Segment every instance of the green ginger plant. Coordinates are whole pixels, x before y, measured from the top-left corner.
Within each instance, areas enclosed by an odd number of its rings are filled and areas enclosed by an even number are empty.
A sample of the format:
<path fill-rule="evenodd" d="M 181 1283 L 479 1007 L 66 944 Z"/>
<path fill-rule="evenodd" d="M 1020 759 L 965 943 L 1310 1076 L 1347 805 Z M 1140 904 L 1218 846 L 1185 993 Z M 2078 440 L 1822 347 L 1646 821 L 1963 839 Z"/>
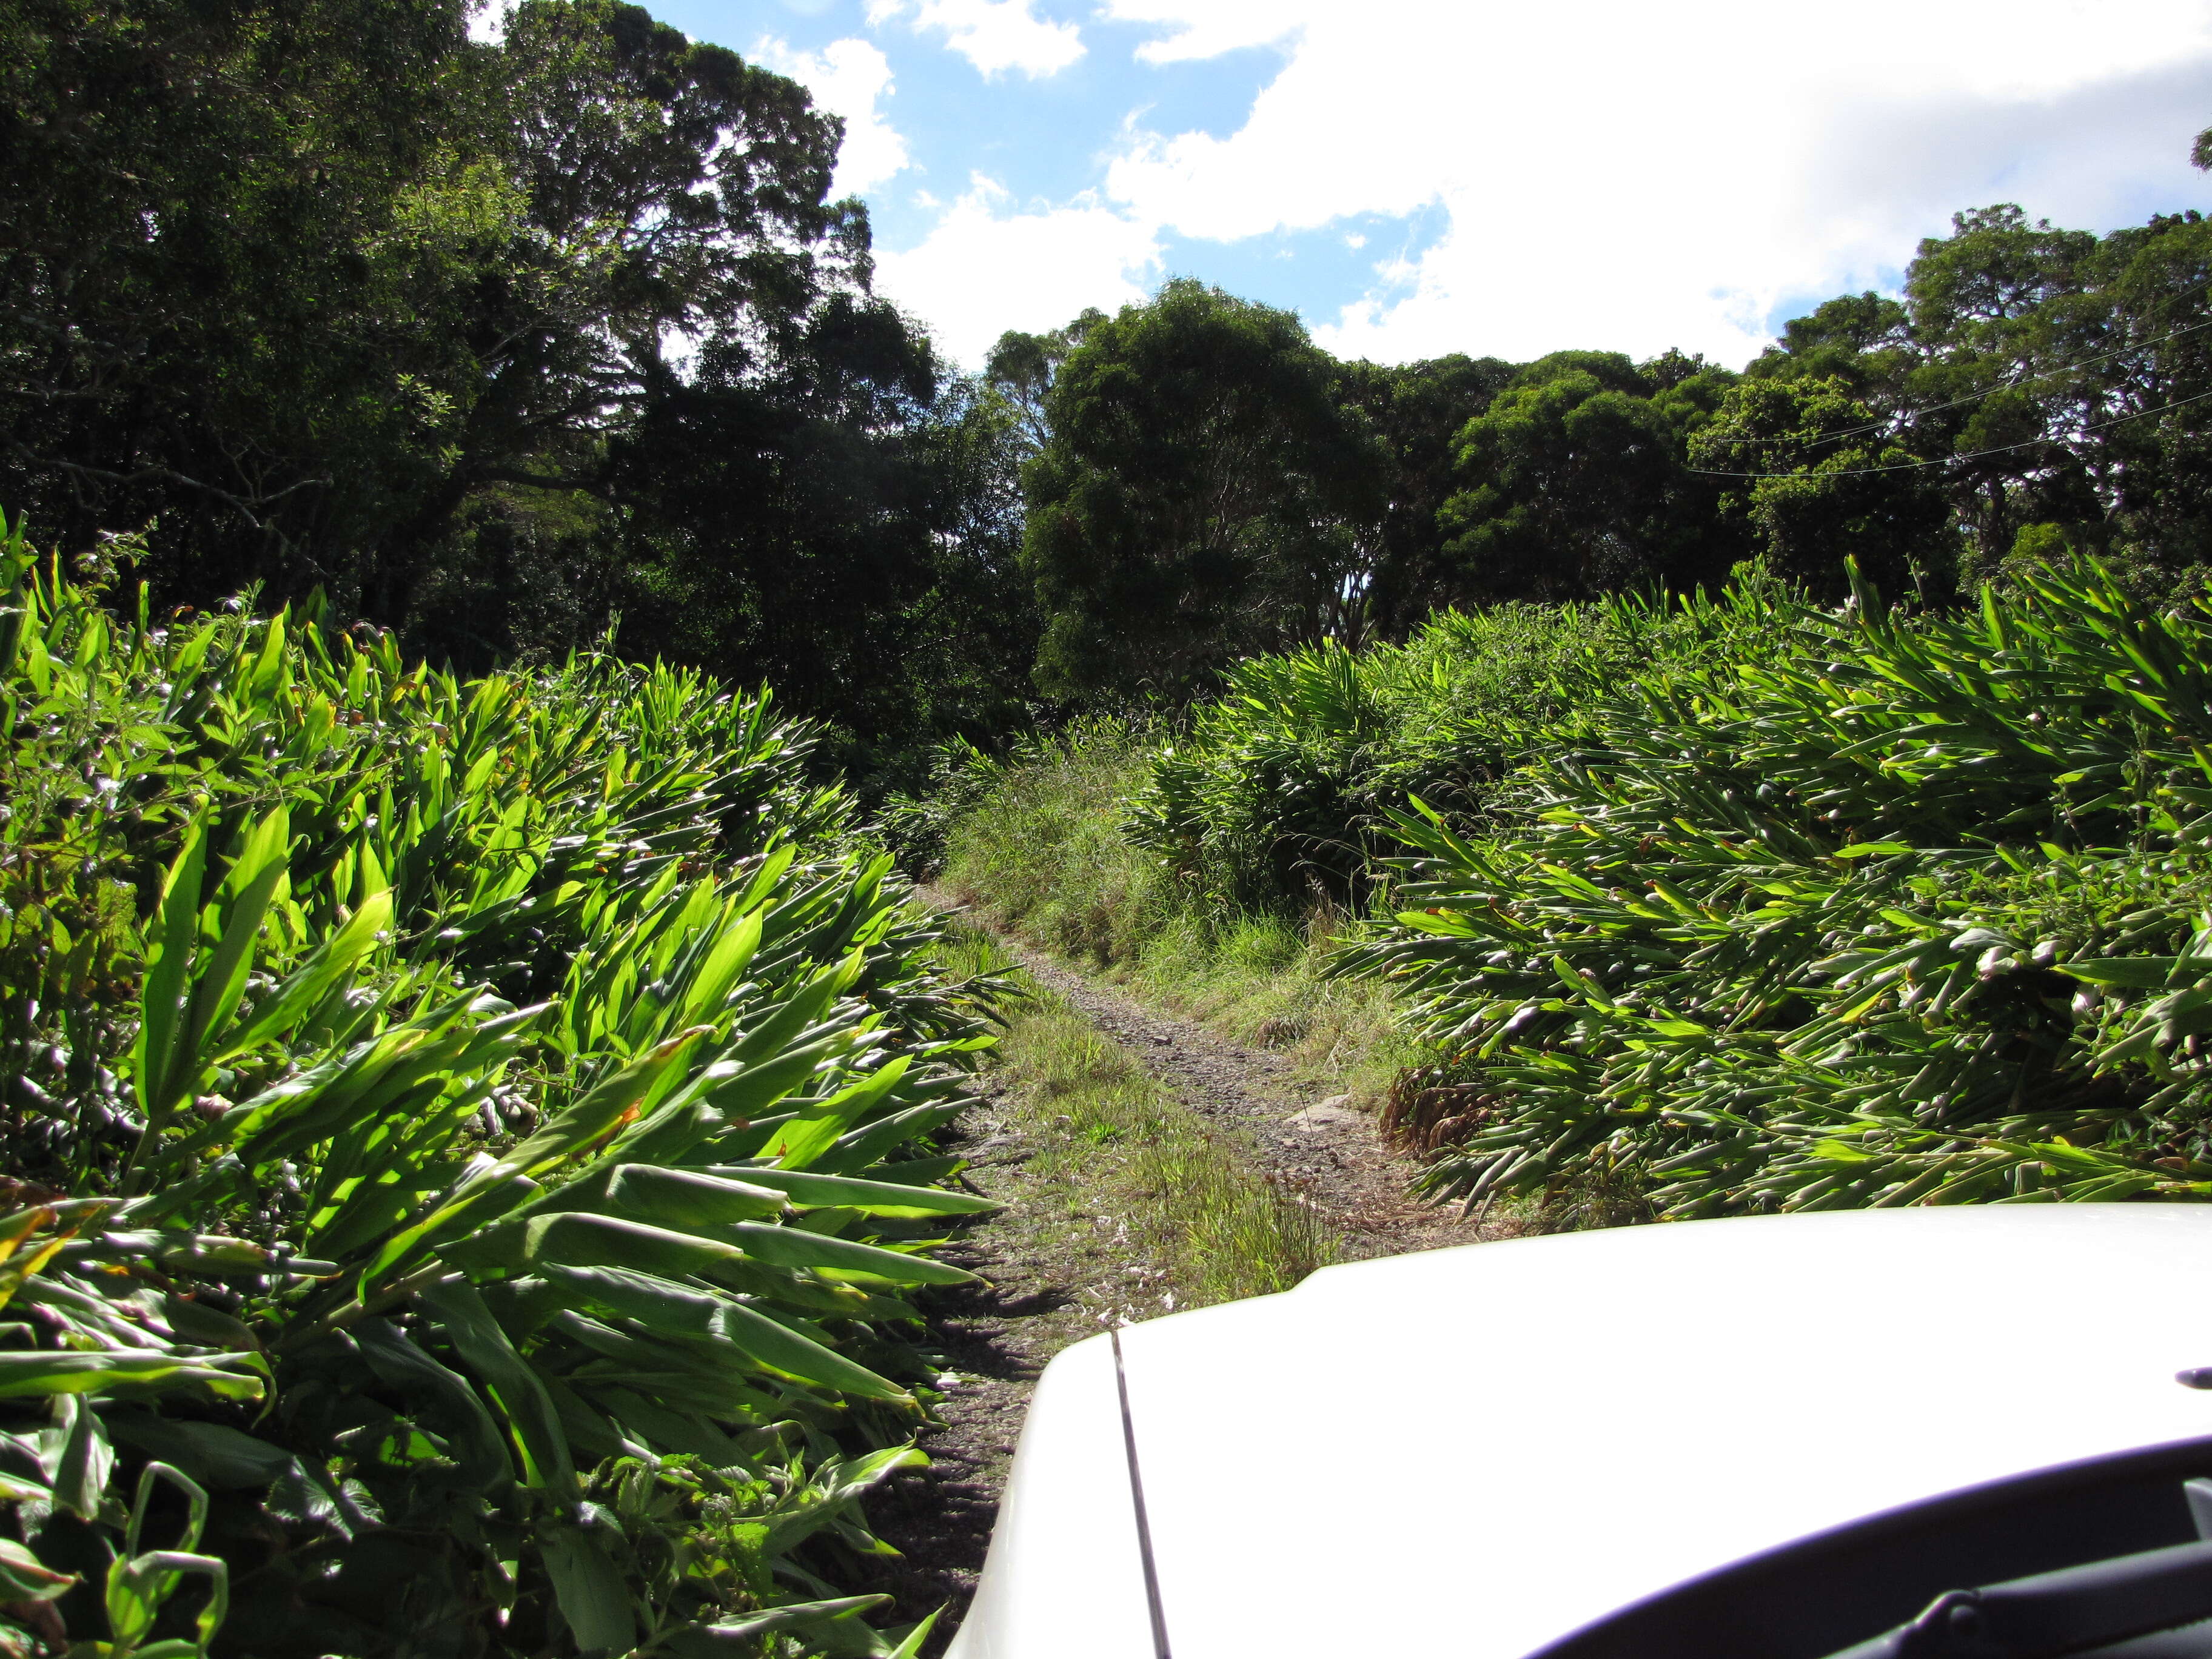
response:
<path fill-rule="evenodd" d="M 17 525 L 0 549 L 0 1071 L 8 1173 L 0 1200 L 0 1487 L 21 1534 L 0 1549 L 0 1649 L 98 1653 L 425 1654 L 912 1655 L 926 1632 L 872 1629 L 881 1596 L 844 1594 L 836 1580 L 884 1551 L 860 1508 L 869 1488 L 919 1462 L 915 1289 L 968 1278 L 928 1253 L 945 1219 L 988 1206 L 950 1187 L 930 1133 L 963 1109 L 965 1066 L 988 1040 L 983 986 L 948 985 L 887 861 L 859 848 L 844 795 L 805 781 L 809 730 L 694 675 L 594 657 L 466 684 L 400 659 L 388 638 L 289 613 L 117 620 L 95 587 L 33 560 Z"/>
<path fill-rule="evenodd" d="M 1126 818 L 1130 838 L 1160 858 L 1191 899 L 1218 908 L 1285 913 L 1316 904 L 1363 908 L 1396 843 L 1389 816 L 1415 793 L 1462 822 L 1488 812 L 1505 779 L 1538 749 L 1579 733 L 1584 711 L 1623 679 L 1665 665 L 1759 651 L 1766 641 L 1781 584 L 1748 565 L 1726 595 L 1670 604 L 1635 595 L 1553 607 L 1514 603 L 1474 613 L 1439 612 L 1405 644 L 1376 644 L 1357 652 L 1331 642 L 1247 659 L 1224 671 L 1219 696 L 1194 712 L 1186 732 L 1163 744 Z"/>
<path fill-rule="evenodd" d="M 1436 814 L 1402 813 L 1401 910 L 1340 964 L 1403 985 L 1441 1060 L 1400 1085 L 1399 1127 L 1439 1151 L 1426 1178 L 1439 1195 L 1630 1194 L 1664 1218 L 1885 1204 L 2212 1198 L 2212 605 L 2146 606 L 2093 564 L 2030 574 L 1966 617 L 1892 615 L 1863 584 L 1842 613 L 1785 607 L 1786 648 L 1642 678 L 1583 710 L 1584 737 L 1549 745 L 1519 775 L 1516 816 L 1488 837 L 1457 833 Z"/>

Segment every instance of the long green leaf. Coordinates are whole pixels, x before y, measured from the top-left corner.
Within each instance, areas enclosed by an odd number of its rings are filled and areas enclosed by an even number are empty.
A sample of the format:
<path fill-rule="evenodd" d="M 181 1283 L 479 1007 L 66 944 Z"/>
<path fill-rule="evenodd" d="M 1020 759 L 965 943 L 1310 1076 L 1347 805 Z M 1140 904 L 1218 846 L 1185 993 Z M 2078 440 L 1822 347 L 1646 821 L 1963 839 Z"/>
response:
<path fill-rule="evenodd" d="M 574 1465 L 556 1410 L 541 1377 L 515 1348 L 474 1290 L 464 1281 L 448 1280 L 432 1285 L 422 1293 L 422 1302 L 444 1328 L 462 1359 L 484 1383 L 506 1418 L 525 1462 L 527 1484 L 549 1486 L 571 1504 L 579 1498 Z"/>
<path fill-rule="evenodd" d="M 544 1276 L 583 1304 L 597 1304 L 660 1334 L 726 1344 L 767 1366 L 799 1379 L 866 1397 L 907 1404 L 913 1399 L 906 1390 L 798 1332 L 732 1300 L 648 1273 L 612 1266 L 574 1267 L 545 1261 L 539 1266 Z"/>
<path fill-rule="evenodd" d="M 177 1069 L 177 1052 L 186 1006 L 191 969 L 197 943 L 201 889 L 206 866 L 208 824 L 199 818 L 188 827 L 183 846 L 167 874 L 148 949 L 138 1030 L 133 1047 L 133 1076 L 141 1109 L 150 1120 L 172 1103 L 167 1091 Z"/>
<path fill-rule="evenodd" d="M 866 1213 L 896 1218 L 984 1213 L 1001 1207 L 994 1200 L 942 1188 L 917 1187 L 788 1169 L 737 1165 L 708 1170 L 782 1194 L 795 1206 L 848 1207 Z"/>
<path fill-rule="evenodd" d="M 222 1369 L 226 1364 L 260 1364 L 260 1356 L 244 1353 L 221 1353 L 185 1358 L 161 1349 L 141 1352 L 109 1350 L 91 1352 L 0 1352 L 0 1398 L 94 1393 L 135 1395 L 171 1390 L 203 1392 L 223 1400 L 258 1401 L 264 1395 L 261 1376 Z"/>

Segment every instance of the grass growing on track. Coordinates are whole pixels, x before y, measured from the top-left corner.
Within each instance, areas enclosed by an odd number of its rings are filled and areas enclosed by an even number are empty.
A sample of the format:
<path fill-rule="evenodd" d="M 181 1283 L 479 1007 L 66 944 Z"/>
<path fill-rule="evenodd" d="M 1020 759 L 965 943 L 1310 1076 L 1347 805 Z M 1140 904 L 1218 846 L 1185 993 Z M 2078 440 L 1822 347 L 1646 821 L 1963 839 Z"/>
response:
<path fill-rule="evenodd" d="M 1340 914 L 1323 911 L 1301 924 L 1274 916 L 1245 916 L 1218 922 L 1185 915 L 1163 927 L 1118 975 L 1147 1000 L 1160 1003 L 1244 1043 L 1280 1050 L 1291 1060 L 1295 1079 L 1321 1093 L 1346 1092 L 1370 1109 L 1384 1098 L 1399 1070 L 1419 1060 L 1423 1052 L 1396 1026 L 1392 988 L 1379 981 L 1325 977 L 1322 968 L 1334 941 L 1352 922 Z"/>
<path fill-rule="evenodd" d="M 1144 1287 L 1127 1310 L 1148 1314 L 1286 1291 L 1335 1257 L 1337 1240 L 1300 1194 L 1260 1170 L 1246 1147 L 1200 1117 L 1152 1079 L 1124 1046 L 1097 1028 L 1066 1000 L 1024 974 L 986 935 L 961 929 L 942 949 L 945 967 L 957 975 L 1008 973 L 1025 995 L 1008 1010 L 1010 1024 L 991 1063 L 1006 1086 L 1007 1127 L 1025 1143 L 1024 1187 L 1027 1201 L 1058 1212 L 1035 1218 L 1043 1226 L 1113 1222 L 1112 1239 Z"/>
<path fill-rule="evenodd" d="M 951 893 L 1052 951 L 1085 963 L 1142 996 L 1242 1042 L 1284 1051 L 1299 1082 L 1328 1093 L 1347 1092 L 1369 1108 L 1381 1102 L 1398 1072 L 1420 1056 L 1394 1024 L 1391 989 L 1379 981 L 1323 978 L 1325 953 L 1351 918 L 1323 909 L 1304 921 L 1197 906 L 1166 872 L 1159 857 L 1131 843 L 1122 831 L 1122 805 L 1146 785 L 1159 740 L 1143 729 L 1099 722 L 1018 762 L 1001 783 L 952 823 L 940 880 Z"/>

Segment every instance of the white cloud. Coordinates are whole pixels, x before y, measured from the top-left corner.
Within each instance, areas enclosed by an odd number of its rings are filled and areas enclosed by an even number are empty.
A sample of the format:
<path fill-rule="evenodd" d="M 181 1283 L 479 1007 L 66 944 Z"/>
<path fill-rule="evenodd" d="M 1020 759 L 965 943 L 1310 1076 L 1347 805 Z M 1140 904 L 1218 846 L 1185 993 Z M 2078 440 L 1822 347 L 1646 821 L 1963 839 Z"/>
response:
<path fill-rule="evenodd" d="M 923 241 L 908 252 L 878 252 L 877 289 L 931 324 L 940 343 L 963 362 L 975 367 L 1000 333 L 1008 329 L 1041 331 L 1061 325 L 1089 305 L 1109 310 L 1143 299 L 1157 275 L 1161 250 L 1156 231 L 1089 196 L 1060 206 L 1018 209 L 1003 186 L 980 173 Z"/>
<path fill-rule="evenodd" d="M 818 106 L 844 118 L 846 128 L 832 190 L 839 196 L 863 192 L 890 179 L 910 165 L 908 143 L 881 113 L 878 103 L 893 90 L 890 62 L 874 45 L 856 37 L 832 41 L 817 54 L 795 51 L 781 40 L 769 36 L 757 43 L 751 55 L 759 63 L 805 85 Z"/>
<path fill-rule="evenodd" d="M 1107 0 L 1103 14 L 1114 21 L 1163 25 L 1176 32 L 1140 44 L 1136 54 L 1140 60 L 1154 64 L 1207 58 L 1234 50 L 1276 44 L 1297 33 L 1304 25 L 1297 9 L 1275 0 Z"/>
<path fill-rule="evenodd" d="M 1086 51 L 1076 25 L 1040 19 L 1031 10 L 1033 0 L 866 0 L 866 13 L 868 23 L 874 27 L 911 12 L 915 27 L 944 30 L 949 47 L 963 55 L 986 77 L 1014 69 L 1033 78 L 1052 75 L 1079 60 Z"/>
<path fill-rule="evenodd" d="M 2009 199 L 2063 223 L 2101 228 L 2140 219 L 2149 208 L 2212 207 L 2212 185 L 2185 165 L 2189 140 L 2212 114 L 2212 0 L 1864 0 L 1850 13 L 1746 0 L 1651 6 L 1647 0 L 1105 0 L 1108 16 L 1161 29 L 1138 56 L 1159 63 L 1277 44 L 1287 61 L 1231 135 L 1129 133 L 1108 167 L 1103 194 L 1138 232 L 1225 240 L 1324 227 L 1352 215 L 1439 212 L 1448 228 L 1412 259 L 1381 263 L 1374 289 L 1316 333 L 1338 351 L 1394 359 L 1464 349 L 1522 358 L 1575 343 L 1650 353 L 1674 344 L 1740 362 L 1765 342 L 1764 319 L 1776 304 L 1877 284 L 1958 209 Z"/>

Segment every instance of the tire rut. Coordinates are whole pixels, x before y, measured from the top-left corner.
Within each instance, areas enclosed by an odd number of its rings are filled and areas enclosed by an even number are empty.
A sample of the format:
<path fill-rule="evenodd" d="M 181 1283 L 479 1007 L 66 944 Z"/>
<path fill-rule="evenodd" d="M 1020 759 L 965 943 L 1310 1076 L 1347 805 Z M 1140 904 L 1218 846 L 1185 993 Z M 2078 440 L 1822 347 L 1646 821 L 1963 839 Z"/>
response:
<path fill-rule="evenodd" d="M 979 1275 L 979 1282 L 933 1297 L 929 1310 L 934 1358 L 954 1377 L 921 1443 L 933 1468 L 900 1481 L 870 1505 L 878 1531 L 904 1558 L 882 1577 L 908 1620 L 946 1607 L 927 1651 L 940 1653 L 975 1588 L 1019 1428 L 1038 1374 L 1060 1347 L 1136 1315 L 1127 1274 L 1133 1271 L 1105 1233 L 1085 1246 L 1037 1249 L 1037 1235 L 1006 1215 L 985 1218 L 939 1254 Z M 1340 1238 L 1338 1261 L 1354 1261 L 1480 1242 L 1511 1232 L 1407 1197 L 1416 1164 L 1378 1139 L 1373 1118 L 1300 1088 L 1282 1056 L 1224 1038 L 1193 1021 L 1139 1003 L 1008 933 L 991 927 L 995 945 L 1119 1045 L 1189 1110 L 1242 1144 L 1253 1167 L 1295 1189 Z M 987 1194 L 1023 1202 L 1021 1166 L 1032 1152 L 1003 1089 L 987 1072 L 978 1082 L 982 1104 L 949 1134 L 945 1148 L 970 1158 L 969 1183 Z M 949 895 L 924 889 L 917 899 L 940 914 L 983 921 Z"/>
<path fill-rule="evenodd" d="M 1189 1020 L 1143 1006 L 1016 939 L 1000 936 L 996 942 L 1034 978 L 1066 999 L 1101 1031 L 1115 1039 L 1194 1114 L 1240 1133 L 1254 1149 L 1260 1169 L 1301 1191 L 1344 1241 L 1340 1260 L 1350 1261 L 1480 1242 L 1486 1232 L 1459 1212 L 1417 1202 L 1407 1194 L 1418 1165 L 1380 1140 L 1370 1116 L 1348 1109 L 1342 1097 L 1312 1099 L 1297 1093 L 1287 1062 L 1275 1054 L 1230 1041 Z"/>

